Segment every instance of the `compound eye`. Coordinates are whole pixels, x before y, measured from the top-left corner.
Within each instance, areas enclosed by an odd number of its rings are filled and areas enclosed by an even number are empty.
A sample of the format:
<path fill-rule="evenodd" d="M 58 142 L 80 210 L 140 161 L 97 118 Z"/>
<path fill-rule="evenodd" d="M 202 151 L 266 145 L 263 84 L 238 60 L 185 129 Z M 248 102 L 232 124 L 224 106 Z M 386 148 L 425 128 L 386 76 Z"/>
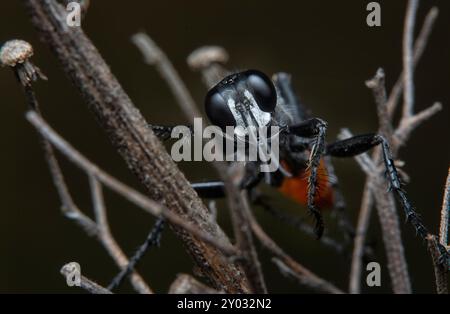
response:
<path fill-rule="evenodd" d="M 226 126 L 230 126 L 235 127 L 236 123 L 235 119 L 232 113 L 225 100 L 217 89 L 218 88 L 212 88 L 208 93 L 205 99 L 205 110 L 207 115 L 209 119 L 212 124 L 217 126 L 224 130 L 226 129 Z"/>
<path fill-rule="evenodd" d="M 245 72 L 247 78 L 246 82 L 254 97 L 259 107 L 262 111 L 269 112 L 273 112 L 276 106 L 277 98 L 276 90 L 271 80 L 268 76 L 261 72 L 256 70 L 250 70 Z"/>

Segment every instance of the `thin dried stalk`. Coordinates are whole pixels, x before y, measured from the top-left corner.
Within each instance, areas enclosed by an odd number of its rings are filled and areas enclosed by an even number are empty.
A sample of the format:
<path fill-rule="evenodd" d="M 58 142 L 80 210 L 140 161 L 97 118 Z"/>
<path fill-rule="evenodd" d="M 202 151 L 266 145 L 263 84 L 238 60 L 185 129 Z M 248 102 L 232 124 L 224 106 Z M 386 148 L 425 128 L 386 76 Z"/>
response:
<path fill-rule="evenodd" d="M 70 193 L 52 146 L 48 140 L 44 136 L 40 135 L 40 139 L 45 158 L 52 176 L 52 179 L 62 203 L 61 210 L 66 217 L 73 221 L 78 225 L 89 235 L 95 235 L 100 242 L 119 267 L 123 267 L 123 263 L 128 263 L 126 256 L 110 233 L 103 204 L 102 196 L 96 184 L 91 185 L 97 221 L 93 221 L 81 211 L 75 203 Z M 37 116 L 41 116 L 41 110 L 33 89 L 31 84 L 22 85 L 24 90 L 28 106 Z M 137 292 L 145 294 L 152 293 L 152 291 L 148 285 L 138 273 L 134 272 L 130 277 L 130 281 L 133 287 Z"/>
<path fill-rule="evenodd" d="M 449 245 L 449 234 L 450 212 L 450 167 L 448 171 L 448 176 L 446 182 L 444 193 L 443 201 L 441 211 L 440 229 L 439 236 L 439 240 L 441 244 L 445 247 Z"/>
<path fill-rule="evenodd" d="M 248 205 L 244 203 L 244 207 L 241 209 L 246 216 L 252 230 L 256 238 L 277 258 L 273 261 L 279 266 L 282 265 L 286 267 L 280 270 L 287 269 L 289 274 L 298 279 L 301 284 L 321 292 L 335 294 L 343 294 L 344 292 L 336 287 L 331 283 L 319 277 L 297 262 L 280 248 L 275 241 L 270 238 L 259 224 L 253 214 Z M 279 260 L 282 264 L 278 263 Z"/>
<path fill-rule="evenodd" d="M 410 1 L 405 20 L 403 47 L 403 59 L 404 69 L 387 99 L 384 84 L 384 72 L 378 71 L 376 76 L 366 84 L 372 89 L 377 104 L 380 132 L 390 143 L 394 158 L 398 153 L 399 148 L 406 143 L 415 128 L 442 109 L 442 105 L 437 103 L 414 116 L 414 69 L 423 54 L 433 26 L 438 14 L 438 8 L 433 8 L 429 11 L 413 49 L 413 39 L 418 1 Z M 369 176 L 366 181 L 362 205 L 362 210 L 359 220 L 358 230 L 363 231 L 362 235 L 355 239 L 355 251 L 353 255 L 350 282 L 350 293 L 360 293 L 361 259 L 361 245 L 364 241 L 370 215 L 371 201 L 373 197 L 371 190 L 378 190 L 377 194 L 381 196 L 385 183 L 378 187 L 378 189 Z M 400 124 L 395 130 L 391 127 L 393 115 L 403 89 L 405 93 L 405 98 L 402 118 Z M 398 266 L 396 274 L 405 273 L 406 266 L 397 261 L 389 264 Z M 376 148 L 372 158 L 377 166 L 381 160 L 380 148 Z M 380 207 L 387 209 L 389 205 L 396 206 L 392 199 Z M 399 245 L 394 245 L 393 248 L 404 249 Z M 395 214 L 395 208 L 389 212 Z M 392 224 L 394 219 L 388 219 Z M 381 226 L 386 225 L 381 220 Z M 395 256 L 401 256 L 398 251 Z M 400 280 L 404 283 L 410 280 Z M 387 211 L 380 218 L 384 217 Z M 391 273 L 391 280 L 394 274 Z M 390 255 L 388 252 L 388 261 Z"/>
<path fill-rule="evenodd" d="M 180 76 L 162 49 L 145 33 L 137 33 L 132 37 L 132 41 L 139 49 L 143 55 L 146 63 L 150 65 L 154 65 L 170 88 L 177 101 L 178 104 L 187 118 L 192 123 L 196 117 L 201 117 L 201 114 L 192 96 L 183 82 Z"/>
<path fill-rule="evenodd" d="M 438 8 L 434 7 L 428 12 L 425 21 L 418 36 L 414 46 L 414 66 L 416 66 L 420 60 L 426 47 L 434 25 L 439 13 Z M 387 108 L 391 120 L 399 102 L 400 97 L 403 91 L 404 71 L 402 71 L 394 86 L 391 91 L 391 92 L 387 101 Z"/>
<path fill-rule="evenodd" d="M 388 266 L 394 293 L 411 293 L 411 285 L 408 272 L 406 259 L 404 253 L 397 213 L 394 199 L 392 193 L 386 194 L 387 188 L 386 181 L 374 163 L 366 153 L 355 157 L 355 158 L 370 180 L 368 184 L 372 184 L 371 190 L 374 195 L 375 202 L 382 230 L 383 241 L 385 246 L 388 262 Z M 352 270 L 350 281 L 352 290 L 351 293 L 359 293 L 360 286 L 361 264 L 352 266 L 357 269 Z M 347 130 L 343 130 L 339 136 L 340 139 L 345 139 L 354 136 Z M 355 258 L 359 258 L 355 254 L 362 254 L 358 252 L 354 253 Z M 365 226 L 358 226 L 357 230 L 361 228 Z M 368 219 L 366 216 L 364 219 Z"/>
<path fill-rule="evenodd" d="M 72 162 L 90 176 L 94 177 L 106 186 L 120 195 L 146 212 L 156 217 L 162 216 L 175 225 L 203 241 L 215 247 L 228 256 L 235 256 L 239 255 L 237 250 L 233 246 L 226 242 L 220 242 L 220 240 L 203 231 L 196 226 L 165 207 L 154 202 L 142 194 L 127 186 L 110 175 L 91 162 L 77 151 L 66 141 L 62 138 L 38 115 L 34 112 L 28 112 L 26 116 L 28 121 L 37 129 L 37 131 Z"/>
<path fill-rule="evenodd" d="M 403 41 L 403 58 L 404 84 L 403 82 L 404 89 L 404 93 L 403 118 L 408 118 L 412 116 L 414 111 L 414 75 L 413 52 L 414 32 L 417 12 L 419 4 L 419 0 L 409 0 L 407 10 L 405 21 Z"/>
<path fill-rule="evenodd" d="M 358 219 L 355 237 L 354 240 L 354 248 L 352 254 L 352 259 L 350 272 L 349 287 L 349 293 L 355 294 L 359 294 L 361 291 L 361 277 L 363 265 L 363 255 L 365 244 L 366 235 L 369 228 L 370 221 L 374 200 L 372 189 L 369 185 L 372 183 L 368 179 L 365 185 L 360 209 Z"/>

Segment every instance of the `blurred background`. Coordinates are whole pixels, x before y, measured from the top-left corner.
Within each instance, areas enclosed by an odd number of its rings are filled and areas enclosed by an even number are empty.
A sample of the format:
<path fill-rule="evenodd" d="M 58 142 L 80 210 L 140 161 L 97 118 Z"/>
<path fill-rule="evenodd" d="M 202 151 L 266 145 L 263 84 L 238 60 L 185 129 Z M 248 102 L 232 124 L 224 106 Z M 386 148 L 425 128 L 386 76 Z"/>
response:
<path fill-rule="evenodd" d="M 355 133 L 373 132 L 377 130 L 376 110 L 371 92 L 364 84 L 380 66 L 385 69 L 388 88 L 392 87 L 401 70 L 401 42 L 406 1 L 379 1 L 382 7 L 382 27 L 369 28 L 366 24 L 366 6 L 369 1 L 199 1 L 119 1 L 93 0 L 83 26 L 130 96 L 150 123 L 157 124 L 180 124 L 186 122 L 173 97 L 155 69 L 144 64 L 141 55 L 130 42 L 130 36 L 143 29 L 164 49 L 180 73 L 198 103 L 202 104 L 206 92 L 198 73 L 191 73 L 186 64 L 186 57 L 192 50 L 204 45 L 221 45 L 231 54 L 230 68 L 238 70 L 256 68 L 270 74 L 279 71 L 289 72 L 302 102 L 318 116 L 329 122 L 328 140 L 333 141 L 341 128 L 348 127 Z M 50 179 L 35 132 L 24 119 L 25 107 L 24 97 L 11 71 L 0 69 L 0 140 L 3 152 L 0 156 L 0 292 L 40 293 L 51 292 L 81 292 L 68 287 L 59 273 L 60 266 L 74 260 L 81 264 L 83 274 L 106 286 L 117 272 L 116 267 L 101 246 L 60 214 L 58 199 Z M 421 3 L 418 18 L 419 30 L 426 12 L 434 5 L 438 6 L 440 13 L 425 53 L 416 71 L 416 112 L 438 101 L 443 102 L 444 110 L 414 133 L 408 145 L 401 152 L 401 159 L 406 162 L 404 169 L 412 178 L 406 189 L 430 230 L 437 232 L 444 184 L 449 164 L 450 42 L 450 2 L 428 0 Z M 30 23 L 20 1 L 2 1 L 0 16 L 0 42 L 17 37 L 31 42 L 35 49 L 34 61 L 49 76 L 49 81 L 36 83 L 35 88 L 46 118 L 52 126 L 84 154 L 114 175 L 139 189 L 137 181 L 128 171 L 124 163 L 111 146 L 47 47 L 41 43 Z M 267 231 L 288 252 L 309 268 L 343 289 L 347 289 L 350 260 L 322 246 L 312 239 L 278 221 L 258 208 L 254 208 L 257 217 Z M 161 248 L 151 250 L 142 261 L 139 270 L 157 292 L 166 292 L 178 272 L 192 273 L 193 264 L 179 241 L 169 229 L 163 235 Z M 119 197 L 106 191 L 107 204 L 112 230 L 125 252 L 131 255 L 145 238 L 154 220 Z M 426 245 L 416 236 L 411 226 L 400 223 L 414 291 L 422 293 L 434 293 L 434 276 Z M 355 223 L 359 209 L 365 178 L 353 159 L 334 161 L 346 199 L 351 220 Z M 309 292 L 281 275 L 270 261 L 270 257 L 258 244 L 269 289 L 273 293 Z M 87 178 L 71 165 L 60 158 L 78 205 L 88 214 L 92 214 Z M 391 292 L 377 217 L 374 213 L 368 239 L 375 243 L 377 260 L 382 264 L 382 288 L 369 288 L 362 284 L 365 293 Z M 200 163 L 179 164 L 190 180 L 215 179 L 215 173 L 208 165 Z M 285 199 L 275 192 L 269 192 L 278 207 L 293 215 L 306 216 L 305 209 Z M 221 209 L 219 217 L 221 226 L 231 235 L 227 211 Z M 328 214 L 325 220 L 332 234 L 336 224 Z M 127 282 L 120 292 L 132 292 Z M 400 211 L 400 221 L 404 222 L 404 214 Z"/>

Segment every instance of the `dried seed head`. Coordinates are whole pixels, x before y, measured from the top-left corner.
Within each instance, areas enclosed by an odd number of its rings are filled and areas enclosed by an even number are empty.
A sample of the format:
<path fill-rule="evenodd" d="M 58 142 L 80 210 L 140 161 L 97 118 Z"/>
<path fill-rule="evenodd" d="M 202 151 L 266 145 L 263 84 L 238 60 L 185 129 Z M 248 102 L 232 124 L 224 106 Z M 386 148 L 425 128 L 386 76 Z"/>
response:
<path fill-rule="evenodd" d="M 21 40 L 11 40 L 6 42 L 0 49 L 0 64 L 3 66 L 7 66 L 14 67 L 18 64 L 22 64 L 26 62 L 33 54 L 33 47 L 28 42 Z"/>
<path fill-rule="evenodd" d="M 229 56 L 225 49 L 221 47 L 215 46 L 206 46 L 197 49 L 190 54 L 187 60 L 188 64 L 192 69 L 197 70 L 201 70 L 207 68 L 212 64 L 216 63 L 221 64 L 225 64 L 228 62 Z"/>

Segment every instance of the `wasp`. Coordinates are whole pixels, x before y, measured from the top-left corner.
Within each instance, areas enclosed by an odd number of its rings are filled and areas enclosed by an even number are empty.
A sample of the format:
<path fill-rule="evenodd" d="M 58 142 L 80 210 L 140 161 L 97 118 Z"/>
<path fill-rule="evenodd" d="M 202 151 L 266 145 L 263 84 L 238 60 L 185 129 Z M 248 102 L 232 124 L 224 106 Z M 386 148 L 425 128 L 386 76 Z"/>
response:
<path fill-rule="evenodd" d="M 391 190 L 395 193 L 405 212 L 408 221 L 412 223 L 418 234 L 425 238 L 428 232 L 407 197 L 406 193 L 402 188 L 401 180 L 393 160 L 388 142 L 383 136 L 375 133 L 358 135 L 351 138 L 330 143 L 326 142 L 327 122 L 311 114 L 300 102 L 292 87 L 290 75 L 283 73 L 275 74 L 272 79 L 259 70 L 248 70 L 228 75 L 208 91 L 204 102 L 206 114 L 212 125 L 224 129 L 228 127 L 238 127 L 245 129 L 277 126 L 280 130 L 279 137 L 279 167 L 275 172 L 261 173 L 259 165 L 261 161 L 246 161 L 245 166 L 245 174 L 240 187 L 244 189 L 251 190 L 262 182 L 276 188 L 283 194 L 306 207 L 315 220 L 314 232 L 319 239 L 324 233 L 324 220 L 321 213 L 325 209 L 335 207 L 337 202 L 343 202 L 338 188 L 330 158 L 348 158 L 364 153 L 376 146 L 381 145 L 386 176 Z M 193 183 L 193 187 L 201 198 L 219 198 L 225 196 L 224 183 L 219 181 Z M 160 126 L 151 126 L 158 137 L 166 139 L 172 128 Z"/>

